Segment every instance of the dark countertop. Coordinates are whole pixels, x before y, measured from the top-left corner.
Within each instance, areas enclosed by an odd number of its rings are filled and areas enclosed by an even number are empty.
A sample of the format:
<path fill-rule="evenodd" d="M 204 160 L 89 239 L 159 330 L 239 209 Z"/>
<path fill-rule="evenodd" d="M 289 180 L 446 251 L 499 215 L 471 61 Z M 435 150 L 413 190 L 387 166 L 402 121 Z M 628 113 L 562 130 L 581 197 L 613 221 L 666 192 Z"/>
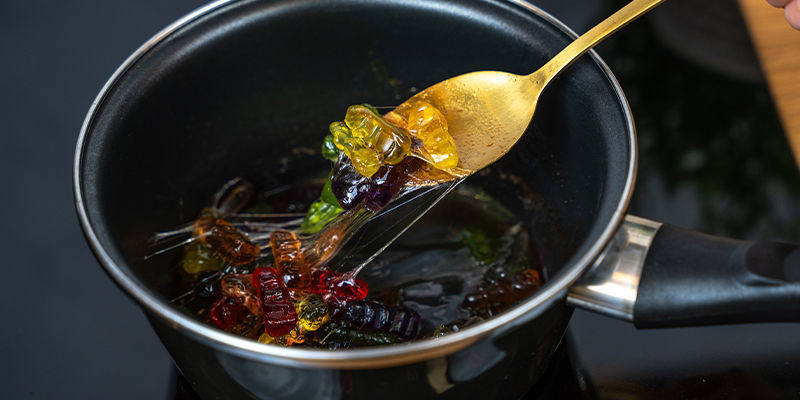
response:
<path fill-rule="evenodd" d="M 171 396 L 173 373 L 170 358 L 147 324 L 141 311 L 105 276 L 83 240 L 72 203 L 71 175 L 74 148 L 81 123 L 95 95 L 117 66 L 145 40 L 175 19 L 204 3 L 196 0 L 118 2 L 87 0 L 58 3 L 32 0 L 0 2 L 0 129 L 6 142 L 0 148 L 0 170 L 7 188 L 0 202 L 5 229 L 0 239 L 8 285 L 0 296 L 8 317 L 0 336 L 5 362 L 0 366 L 5 398 L 163 398 Z M 687 62 L 654 40 L 647 23 L 638 22 L 598 49 L 619 77 L 637 120 L 642 150 L 640 176 L 632 213 L 718 234 L 800 240 L 798 175 L 763 84 L 731 79 Z M 690 393 L 691 383 L 719 382 L 717 375 L 735 368 L 761 377 L 791 398 L 799 397 L 800 324 L 781 324 L 637 331 L 631 325 L 578 311 L 569 329 L 577 357 L 603 397 L 613 398 L 645 398 L 652 393 Z M 609 11 L 592 1 L 534 1 L 580 32 Z"/>

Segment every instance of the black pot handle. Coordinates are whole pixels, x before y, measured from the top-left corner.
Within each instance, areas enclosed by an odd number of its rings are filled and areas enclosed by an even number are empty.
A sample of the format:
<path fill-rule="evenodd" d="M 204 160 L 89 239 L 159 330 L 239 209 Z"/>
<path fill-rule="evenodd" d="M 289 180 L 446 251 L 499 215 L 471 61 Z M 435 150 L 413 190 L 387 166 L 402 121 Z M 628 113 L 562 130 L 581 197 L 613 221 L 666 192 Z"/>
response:
<path fill-rule="evenodd" d="M 577 306 L 633 322 L 637 328 L 654 328 L 756 322 L 800 321 L 800 247 L 794 244 L 767 241 L 749 242 L 712 236 L 628 215 L 624 224 L 594 267 L 569 289 L 568 303 Z"/>
<path fill-rule="evenodd" d="M 653 240 L 645 260 L 633 312 L 633 321 L 637 328 L 652 328 L 754 322 L 787 321 L 800 321 L 800 247 L 794 244 L 769 241 L 748 242 L 712 236 L 665 224 L 661 226 Z"/>

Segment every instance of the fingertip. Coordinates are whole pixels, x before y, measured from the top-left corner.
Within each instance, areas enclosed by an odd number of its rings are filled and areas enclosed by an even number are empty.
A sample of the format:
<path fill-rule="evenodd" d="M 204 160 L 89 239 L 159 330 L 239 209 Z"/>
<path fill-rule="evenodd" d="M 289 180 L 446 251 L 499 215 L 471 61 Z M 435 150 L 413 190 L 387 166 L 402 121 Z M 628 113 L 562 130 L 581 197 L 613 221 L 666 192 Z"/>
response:
<path fill-rule="evenodd" d="M 796 29 L 800 31 L 800 0 L 795 0 L 790 3 L 784 8 L 785 17 L 791 26 Z"/>
<path fill-rule="evenodd" d="M 768 3 L 774 7 L 779 8 L 783 8 L 793 0 L 766 0 Z"/>

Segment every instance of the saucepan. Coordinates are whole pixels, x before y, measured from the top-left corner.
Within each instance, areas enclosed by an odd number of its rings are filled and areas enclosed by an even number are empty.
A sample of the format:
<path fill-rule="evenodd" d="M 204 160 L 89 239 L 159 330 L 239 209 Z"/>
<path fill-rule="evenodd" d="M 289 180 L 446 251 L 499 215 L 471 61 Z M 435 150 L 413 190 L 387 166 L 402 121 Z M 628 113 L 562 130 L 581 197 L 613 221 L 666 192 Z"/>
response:
<path fill-rule="evenodd" d="M 525 301 L 486 321 L 446 336 L 394 346 L 328 351 L 265 345 L 220 331 L 188 315 L 168 302 L 178 293 L 172 257 L 145 258 L 152 233 L 191 221 L 222 181 L 242 175 L 265 187 L 289 183 L 303 172 L 327 168 L 317 149 L 329 122 L 340 119 L 348 105 L 365 102 L 383 106 L 397 105 L 421 88 L 468 71 L 495 70 L 524 73 L 535 70 L 577 35 L 548 14 L 521 0 L 350 0 L 328 1 L 278 0 L 231 0 L 212 3 L 180 19 L 147 42 L 123 63 L 102 89 L 87 116 L 77 145 L 74 175 L 76 205 L 86 238 L 106 272 L 144 311 L 183 375 L 203 398 L 517 398 L 526 392 L 541 376 L 563 336 L 574 305 L 650 327 L 800 319 L 800 252 L 791 244 L 767 242 L 752 243 L 716 238 L 626 215 L 636 176 L 637 150 L 633 118 L 620 85 L 597 54 L 590 52 L 559 77 L 542 97 L 531 126 L 513 150 L 494 165 L 464 182 L 500 199 L 531 231 L 545 265 L 546 283 Z"/>

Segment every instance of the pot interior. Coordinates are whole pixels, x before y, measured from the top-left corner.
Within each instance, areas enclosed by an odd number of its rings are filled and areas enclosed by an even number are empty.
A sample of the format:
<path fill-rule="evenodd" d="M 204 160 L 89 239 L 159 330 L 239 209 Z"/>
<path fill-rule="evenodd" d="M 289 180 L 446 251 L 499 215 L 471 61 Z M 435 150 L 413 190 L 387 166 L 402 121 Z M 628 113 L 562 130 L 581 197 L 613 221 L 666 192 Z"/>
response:
<path fill-rule="evenodd" d="M 568 35 L 526 6 L 505 1 L 367 1 L 345 0 L 336 2 L 286 1 L 241 1 L 227 3 L 182 26 L 141 53 L 108 87 L 89 120 L 80 152 L 78 184 L 89 226 L 116 268 L 148 289 L 148 294 L 165 302 L 178 294 L 177 274 L 173 273 L 180 251 L 144 260 L 155 249 L 147 243 L 152 234 L 191 222 L 222 182 L 241 175 L 264 187 L 278 186 L 330 168 L 317 151 L 331 121 L 341 120 L 348 105 L 366 102 L 379 106 L 395 106 L 418 90 L 449 77 L 474 70 L 500 70 L 523 74 L 532 72 L 569 43 Z M 594 59 L 584 56 L 551 85 L 540 100 L 532 125 L 513 150 L 486 173 L 469 178 L 467 184 L 481 188 L 500 201 L 531 229 L 550 278 L 572 264 L 599 238 L 622 199 L 632 151 L 625 107 L 612 81 Z"/>

